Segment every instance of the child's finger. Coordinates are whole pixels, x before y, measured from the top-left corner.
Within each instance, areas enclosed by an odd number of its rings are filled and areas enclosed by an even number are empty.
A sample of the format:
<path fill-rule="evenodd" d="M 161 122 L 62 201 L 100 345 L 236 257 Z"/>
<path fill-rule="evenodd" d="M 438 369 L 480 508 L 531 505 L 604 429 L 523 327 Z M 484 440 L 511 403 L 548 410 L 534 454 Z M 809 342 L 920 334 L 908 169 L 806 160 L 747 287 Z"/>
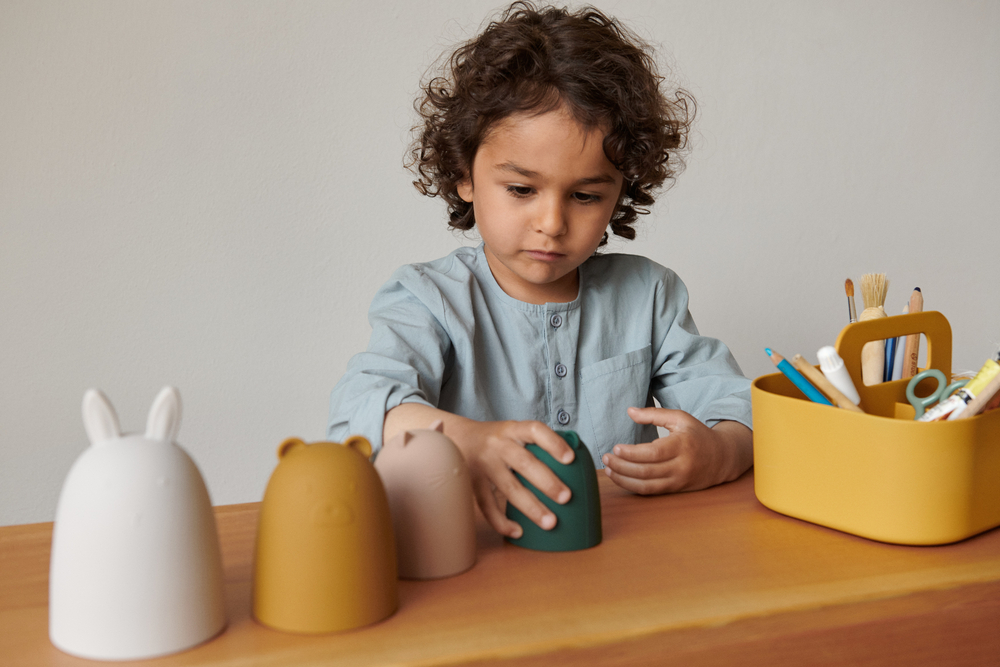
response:
<path fill-rule="evenodd" d="M 544 530 L 549 530 L 555 526 L 557 518 L 535 495 L 519 482 L 512 472 L 506 470 L 506 474 L 501 476 L 501 479 L 492 481 L 506 498 L 507 502 L 513 505 L 532 521 Z"/>
<path fill-rule="evenodd" d="M 682 490 L 680 485 L 677 481 L 670 477 L 661 477 L 653 479 L 640 479 L 621 474 L 610 467 L 606 467 L 605 472 L 612 480 L 615 484 L 628 491 L 642 495 L 654 495 Z"/>
<path fill-rule="evenodd" d="M 652 442 L 632 445 L 626 444 L 618 444 L 613 447 L 611 454 L 616 457 L 637 463 L 656 463 L 671 460 L 680 454 L 678 446 L 679 440 L 668 437 L 660 438 Z"/>
<path fill-rule="evenodd" d="M 480 508 L 487 521 L 495 531 L 502 535 L 515 539 L 519 538 L 523 532 L 521 526 L 515 522 L 507 519 L 493 491 L 492 485 L 487 478 L 478 478 L 474 485 L 474 491 Z"/>
<path fill-rule="evenodd" d="M 507 463 L 511 469 L 516 471 L 540 491 L 554 501 L 560 504 L 564 504 L 570 500 L 572 493 L 568 486 L 546 465 L 525 448 L 517 448 L 509 453 Z"/>
<path fill-rule="evenodd" d="M 630 461 L 607 453 L 602 459 L 606 468 L 620 475 L 636 479 L 649 480 L 659 478 L 672 477 L 676 466 L 675 461 L 658 462 L 648 463 Z"/>
<path fill-rule="evenodd" d="M 627 411 L 630 418 L 638 424 L 652 424 L 666 429 L 671 432 L 678 429 L 690 426 L 692 420 L 697 421 L 687 412 L 680 410 L 654 407 L 646 408 L 629 407 Z"/>
<path fill-rule="evenodd" d="M 517 422 L 517 437 L 524 444 L 534 443 L 554 457 L 558 461 L 564 464 L 571 463 L 575 456 L 574 452 L 564 439 L 543 423 L 536 421 Z"/>

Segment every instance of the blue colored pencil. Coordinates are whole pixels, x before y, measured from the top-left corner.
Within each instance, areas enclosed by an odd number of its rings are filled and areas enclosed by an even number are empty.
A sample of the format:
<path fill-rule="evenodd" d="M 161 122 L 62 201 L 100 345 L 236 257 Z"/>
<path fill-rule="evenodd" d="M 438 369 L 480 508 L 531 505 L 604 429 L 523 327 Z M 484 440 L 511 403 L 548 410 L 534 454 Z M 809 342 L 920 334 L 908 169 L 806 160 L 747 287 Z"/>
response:
<path fill-rule="evenodd" d="M 883 378 L 883 382 L 888 382 L 892 380 L 895 356 L 898 338 L 894 337 L 885 340 L 885 357 Z"/>
<path fill-rule="evenodd" d="M 786 360 L 779 354 L 773 351 L 769 348 L 765 348 L 765 352 L 780 371 L 813 402 L 832 406 L 833 404 L 817 389 L 797 370 Z"/>

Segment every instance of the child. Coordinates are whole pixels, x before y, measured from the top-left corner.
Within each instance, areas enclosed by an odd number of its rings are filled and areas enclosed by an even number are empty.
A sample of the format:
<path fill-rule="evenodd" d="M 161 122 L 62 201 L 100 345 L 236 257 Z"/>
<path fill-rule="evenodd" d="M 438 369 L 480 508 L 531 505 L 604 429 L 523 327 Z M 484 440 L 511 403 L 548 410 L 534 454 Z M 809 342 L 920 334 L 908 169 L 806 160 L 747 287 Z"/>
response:
<path fill-rule="evenodd" d="M 576 430 L 599 466 L 621 487 L 643 495 L 700 489 L 737 478 L 753 464 L 749 385 L 726 346 L 699 334 L 688 311 L 686 287 L 673 272 L 643 257 L 596 253 L 610 232 L 632 240 L 634 220 L 653 202 L 652 192 L 674 174 L 690 121 L 685 94 L 664 95 L 648 48 L 618 23 L 590 7 L 576 12 L 517 2 L 477 37 L 453 52 L 443 75 L 429 80 L 417 108 L 425 122 L 411 152 L 419 191 L 447 201 L 452 228 L 478 230 L 483 242 L 478 248 L 460 248 L 441 260 L 401 267 L 375 296 L 368 315 L 373 329 L 367 352 L 356 355 L 332 393 L 329 435 L 336 440 L 360 432 L 377 448 L 394 434 L 441 420 L 468 462 L 478 503 L 486 519 L 501 534 L 519 538 L 522 528 L 504 516 L 504 501 L 512 503 L 545 530 L 554 527 L 556 518 L 514 475 L 514 470 L 559 504 L 569 500 L 570 490 L 523 446 L 534 442 L 562 462 L 572 462 L 573 452 L 553 429 Z M 658 439 L 656 425 L 668 429 L 669 436 Z"/>

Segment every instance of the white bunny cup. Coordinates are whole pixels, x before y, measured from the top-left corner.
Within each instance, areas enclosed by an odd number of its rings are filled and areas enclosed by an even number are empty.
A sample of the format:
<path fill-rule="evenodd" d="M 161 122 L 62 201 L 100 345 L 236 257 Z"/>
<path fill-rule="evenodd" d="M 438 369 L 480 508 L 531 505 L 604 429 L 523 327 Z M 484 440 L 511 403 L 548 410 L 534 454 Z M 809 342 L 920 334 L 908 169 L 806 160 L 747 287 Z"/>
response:
<path fill-rule="evenodd" d="M 194 461 L 174 442 L 180 425 L 181 405 L 178 391 L 166 386 L 158 395 L 150 411 L 145 434 L 121 435 L 118 418 L 108 399 L 98 389 L 87 390 L 83 402 L 84 426 L 92 445 L 76 460 L 67 476 L 59 500 L 54 528 L 50 569 L 49 630 L 51 643 L 66 653 L 96 660 L 121 660 L 151 658 L 181 651 L 206 641 L 221 632 L 226 625 L 221 559 L 215 521 L 207 489 Z"/>

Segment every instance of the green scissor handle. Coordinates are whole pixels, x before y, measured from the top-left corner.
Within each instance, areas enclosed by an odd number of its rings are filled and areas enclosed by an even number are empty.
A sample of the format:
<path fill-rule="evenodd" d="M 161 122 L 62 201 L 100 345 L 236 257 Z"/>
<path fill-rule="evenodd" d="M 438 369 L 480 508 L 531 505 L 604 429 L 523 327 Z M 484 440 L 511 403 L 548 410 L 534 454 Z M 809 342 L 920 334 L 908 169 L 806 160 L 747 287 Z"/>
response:
<path fill-rule="evenodd" d="M 948 397 L 955 391 L 965 385 L 969 381 L 965 379 L 946 385 L 947 379 L 942 371 L 931 368 L 923 371 L 914 376 L 907 385 L 906 394 L 907 399 L 914 408 L 915 412 L 914 419 L 918 419 L 924 414 L 925 410 L 933 404 Z M 915 388 L 921 381 L 929 377 L 937 380 L 937 388 L 929 395 L 923 398 L 915 396 Z"/>

